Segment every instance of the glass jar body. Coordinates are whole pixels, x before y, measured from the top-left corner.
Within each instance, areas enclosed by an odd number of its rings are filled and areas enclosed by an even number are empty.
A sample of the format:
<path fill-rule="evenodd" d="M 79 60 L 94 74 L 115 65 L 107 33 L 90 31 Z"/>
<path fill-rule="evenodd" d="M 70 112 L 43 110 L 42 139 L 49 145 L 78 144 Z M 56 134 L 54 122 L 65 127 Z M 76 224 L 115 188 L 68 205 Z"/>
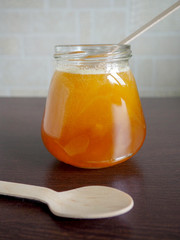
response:
<path fill-rule="evenodd" d="M 59 61 L 51 82 L 47 99 L 42 125 L 42 138 L 45 145 L 49 152 L 59 160 L 77 167 L 86 168 L 99 168 L 108 167 L 124 161 L 133 156 L 140 148 L 144 142 L 146 129 L 145 122 L 141 105 L 135 81 L 129 66 L 127 58 L 126 60 L 117 61 L 109 64 L 108 61 L 102 68 L 100 64 L 93 67 L 86 63 L 81 64 L 81 66 L 68 64 L 64 67 L 63 61 Z"/>

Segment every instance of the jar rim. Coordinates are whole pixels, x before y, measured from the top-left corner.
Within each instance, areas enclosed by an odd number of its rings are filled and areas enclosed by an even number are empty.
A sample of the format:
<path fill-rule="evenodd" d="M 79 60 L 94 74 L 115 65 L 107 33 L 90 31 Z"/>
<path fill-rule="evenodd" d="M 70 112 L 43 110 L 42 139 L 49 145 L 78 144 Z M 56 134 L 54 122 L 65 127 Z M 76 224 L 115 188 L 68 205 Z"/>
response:
<path fill-rule="evenodd" d="M 120 60 L 127 60 L 132 56 L 131 53 L 131 49 L 130 45 L 126 45 L 126 44 L 122 45 L 114 44 L 84 44 L 80 45 L 56 45 L 55 47 L 55 51 L 54 58 L 57 60 L 75 61 L 86 62 L 107 61 L 107 60 L 111 62 L 117 61 Z"/>

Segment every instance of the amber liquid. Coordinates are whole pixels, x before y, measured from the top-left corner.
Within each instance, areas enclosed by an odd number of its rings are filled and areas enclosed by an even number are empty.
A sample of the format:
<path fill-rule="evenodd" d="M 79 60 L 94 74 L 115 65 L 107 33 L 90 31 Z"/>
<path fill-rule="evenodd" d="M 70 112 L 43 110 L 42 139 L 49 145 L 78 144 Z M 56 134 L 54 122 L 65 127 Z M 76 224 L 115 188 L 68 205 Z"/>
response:
<path fill-rule="evenodd" d="M 54 75 L 51 83 L 42 124 L 42 139 L 48 151 L 58 159 L 74 166 L 85 168 L 99 168 L 111 166 L 126 160 L 135 154 L 140 148 L 144 142 L 146 127 L 139 97 L 134 78 L 130 70 L 126 71 L 103 74 L 85 74 L 64 72 L 56 71 Z"/>

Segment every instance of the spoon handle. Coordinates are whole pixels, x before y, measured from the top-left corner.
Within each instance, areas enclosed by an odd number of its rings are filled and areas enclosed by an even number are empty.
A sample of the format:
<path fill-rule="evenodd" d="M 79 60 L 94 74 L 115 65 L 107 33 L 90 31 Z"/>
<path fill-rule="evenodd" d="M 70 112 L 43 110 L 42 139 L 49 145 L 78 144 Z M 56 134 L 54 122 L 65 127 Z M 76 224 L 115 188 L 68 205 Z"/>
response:
<path fill-rule="evenodd" d="M 119 43 L 119 45 L 123 44 L 127 44 L 134 39 L 140 35 L 144 32 L 146 31 L 160 21 L 166 17 L 180 7 L 180 0 L 178 1 L 174 4 L 164 11 L 147 23 L 141 27 L 133 33 Z"/>
<path fill-rule="evenodd" d="M 36 186 L 23 184 L 10 182 L 2 181 L 0 181 L 0 194 L 10 196 L 22 198 L 37 200 L 42 202 L 47 203 L 46 200 L 47 192 L 52 191 L 54 191 L 49 189 L 48 188 Z"/>

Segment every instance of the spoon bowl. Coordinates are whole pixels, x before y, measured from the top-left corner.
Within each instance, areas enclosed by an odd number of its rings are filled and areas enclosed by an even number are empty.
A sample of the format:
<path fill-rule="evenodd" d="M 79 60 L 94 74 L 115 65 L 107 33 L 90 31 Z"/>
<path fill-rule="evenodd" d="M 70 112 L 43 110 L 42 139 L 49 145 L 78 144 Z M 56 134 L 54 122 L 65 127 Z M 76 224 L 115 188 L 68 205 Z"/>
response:
<path fill-rule="evenodd" d="M 57 192 L 47 188 L 36 186 L 0 181 L 0 194 L 5 195 L 24 198 L 32 199 L 40 201 L 47 204 L 52 213 L 57 216 L 70 218 L 87 219 L 91 219 L 104 218 L 111 217 L 123 214 L 131 210 L 134 204 L 133 199 L 126 193 L 117 189 L 109 187 L 101 186 L 89 186 L 78 188 L 71 190 L 61 192 Z"/>
<path fill-rule="evenodd" d="M 55 215 L 63 217 L 76 218 L 84 218 L 88 219 L 112 217 L 115 216 L 120 215 L 129 211 L 133 206 L 133 201 L 131 197 L 127 194 L 119 190 L 110 187 L 98 186 L 90 186 L 86 187 L 83 187 L 63 192 L 57 193 L 57 198 L 49 199 L 48 205 L 50 209 Z"/>

